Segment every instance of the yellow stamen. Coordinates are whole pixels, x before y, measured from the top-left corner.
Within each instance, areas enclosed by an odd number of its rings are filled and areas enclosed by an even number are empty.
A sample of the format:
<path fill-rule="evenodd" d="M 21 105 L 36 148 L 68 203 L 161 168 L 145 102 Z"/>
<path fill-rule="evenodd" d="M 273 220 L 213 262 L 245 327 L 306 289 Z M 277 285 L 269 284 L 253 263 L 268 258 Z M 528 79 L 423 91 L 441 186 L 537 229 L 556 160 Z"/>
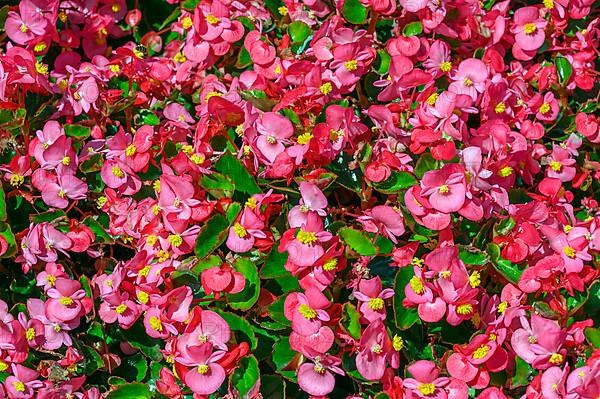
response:
<path fill-rule="evenodd" d="M 473 352 L 472 357 L 475 359 L 480 359 L 485 357 L 489 353 L 490 347 L 487 345 L 483 345 L 481 346 Z"/>
<path fill-rule="evenodd" d="M 167 239 L 168 239 L 168 241 L 172 246 L 177 247 L 181 246 L 183 242 L 181 235 L 177 234 L 173 235 L 169 235 Z"/>
<path fill-rule="evenodd" d="M 472 288 L 474 288 L 478 287 L 481 283 L 481 275 L 479 271 L 475 271 L 470 275 L 469 280 L 469 282 Z"/>
<path fill-rule="evenodd" d="M 283 16 L 286 16 L 288 14 L 288 10 L 287 7 L 283 6 L 282 6 L 278 8 L 278 13 Z"/>
<path fill-rule="evenodd" d="M 127 305 L 123 304 L 119 304 L 115 309 L 115 312 L 120 315 L 124 313 L 128 308 Z"/>
<path fill-rule="evenodd" d="M 333 258 L 328 260 L 323 264 L 323 270 L 329 272 L 335 270 L 337 267 L 338 262 L 337 258 Z"/>
<path fill-rule="evenodd" d="M 439 68 L 440 68 L 441 71 L 446 73 L 450 71 L 452 67 L 452 63 L 449 61 L 445 61 L 441 63 Z"/>
<path fill-rule="evenodd" d="M 556 172 L 560 172 L 562 168 L 562 164 L 558 161 L 551 161 L 549 164 L 550 168 L 554 171 Z"/>
<path fill-rule="evenodd" d="M 457 314 L 463 315 L 467 315 L 472 313 L 473 311 L 473 306 L 470 304 L 464 304 L 457 306 L 456 311 Z"/>
<path fill-rule="evenodd" d="M 507 177 L 511 175 L 513 175 L 512 174 L 514 170 L 513 168 L 509 166 L 505 166 L 498 171 L 498 175 L 502 177 Z"/>
<path fill-rule="evenodd" d="M 197 367 L 197 369 L 198 373 L 203 375 L 209 372 L 209 366 L 205 364 L 202 364 Z"/>
<path fill-rule="evenodd" d="M 445 184 L 439 187 L 439 193 L 443 194 L 447 194 L 449 191 L 449 186 Z"/>
<path fill-rule="evenodd" d="M 317 312 L 307 304 L 301 304 L 298 309 L 298 310 L 303 317 L 308 320 L 311 320 L 317 317 Z"/>
<path fill-rule="evenodd" d="M 358 70 L 358 61 L 356 60 L 349 60 L 344 63 L 344 67 L 349 71 L 351 72 L 356 70 L 357 68 Z"/>
<path fill-rule="evenodd" d="M 400 351 L 404 346 L 404 342 L 403 338 L 395 334 L 392 340 L 392 345 L 395 351 Z"/>
<path fill-rule="evenodd" d="M 419 385 L 418 385 L 417 389 L 424 395 L 428 396 L 433 395 L 436 389 L 435 385 L 432 383 L 424 383 Z"/>
<path fill-rule="evenodd" d="M 187 16 L 183 18 L 181 22 L 182 23 L 182 27 L 186 30 L 192 27 L 193 23 L 192 19 L 188 16 Z"/>
<path fill-rule="evenodd" d="M 215 25 L 219 23 L 220 19 L 212 14 L 208 14 L 206 17 L 206 20 L 209 24 L 214 25 Z"/>
<path fill-rule="evenodd" d="M 563 253 L 568 257 L 573 259 L 574 258 L 575 258 L 577 251 L 573 248 L 569 246 L 565 246 L 563 249 Z"/>
<path fill-rule="evenodd" d="M 239 238 L 245 238 L 248 234 L 245 228 L 239 223 L 235 223 L 234 228 L 233 226 L 234 232 Z"/>
<path fill-rule="evenodd" d="M 547 113 L 551 110 L 551 105 L 545 102 L 540 106 L 539 111 L 542 115 L 543 115 Z"/>
<path fill-rule="evenodd" d="M 35 332 L 34 328 L 31 327 L 26 330 L 26 339 L 29 341 L 33 340 L 35 337 Z"/>
<path fill-rule="evenodd" d="M 564 359 L 564 358 L 561 354 L 557 353 L 553 353 L 550 358 L 549 361 L 551 364 L 558 365 L 563 363 Z"/>
<path fill-rule="evenodd" d="M 534 23 L 526 23 L 523 28 L 525 33 L 529 35 L 530 35 L 536 32 L 538 28 L 537 27 Z"/>
<path fill-rule="evenodd" d="M 131 144 L 126 148 L 125 152 L 126 156 L 132 157 L 137 151 L 137 149 L 135 145 Z"/>
<path fill-rule="evenodd" d="M 411 288 L 415 293 L 419 295 L 423 294 L 425 290 L 424 287 L 422 280 L 417 277 L 418 276 L 413 276 L 409 282 Z"/>
<path fill-rule="evenodd" d="M 319 87 L 320 92 L 324 95 L 326 95 L 332 92 L 333 88 L 332 84 L 330 82 L 326 82 Z"/>
<path fill-rule="evenodd" d="M 69 297 L 61 297 L 59 301 L 62 305 L 67 306 L 69 306 L 73 304 L 73 299 Z"/>
<path fill-rule="evenodd" d="M 309 245 L 313 245 L 316 241 L 317 243 L 317 237 L 315 232 L 310 232 L 300 229 L 296 236 L 297 240 L 304 244 Z"/>
<path fill-rule="evenodd" d="M 13 384 L 14 389 L 19 392 L 24 392 L 26 389 L 25 385 L 23 382 L 19 381 L 14 381 Z"/>
<path fill-rule="evenodd" d="M 498 305 L 498 312 L 502 314 L 503 313 L 505 312 L 508 307 L 508 302 L 504 301 Z"/>
<path fill-rule="evenodd" d="M 378 310 L 382 310 L 383 309 L 385 304 L 383 299 L 381 298 L 371 298 L 369 302 L 369 308 L 376 311 Z"/>
<path fill-rule="evenodd" d="M 313 134 L 307 132 L 300 135 L 297 140 L 299 144 L 305 145 L 306 144 L 313 138 Z"/>
<path fill-rule="evenodd" d="M 427 99 L 426 101 L 428 105 L 433 106 L 434 106 L 438 98 L 439 98 L 439 94 L 437 93 L 432 93 Z"/>
<path fill-rule="evenodd" d="M 149 320 L 150 327 L 154 330 L 160 332 L 164 331 L 163 330 L 163 326 L 162 323 L 160 319 L 154 316 L 151 316 Z"/>
<path fill-rule="evenodd" d="M 506 109 L 506 106 L 504 102 L 501 102 L 497 104 L 495 108 L 495 113 L 498 114 L 504 113 Z"/>
<path fill-rule="evenodd" d="M 124 173 L 120 167 L 118 166 L 113 166 L 111 169 L 112 174 L 116 177 L 118 178 L 122 178 L 124 177 Z"/>

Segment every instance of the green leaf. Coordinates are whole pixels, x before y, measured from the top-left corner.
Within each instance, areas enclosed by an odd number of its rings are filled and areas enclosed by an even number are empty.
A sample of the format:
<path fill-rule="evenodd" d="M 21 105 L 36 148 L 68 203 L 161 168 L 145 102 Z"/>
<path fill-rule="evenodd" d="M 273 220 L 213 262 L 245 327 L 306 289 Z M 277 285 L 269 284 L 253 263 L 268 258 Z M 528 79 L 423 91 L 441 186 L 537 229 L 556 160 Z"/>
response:
<path fill-rule="evenodd" d="M 361 4 L 359 0 L 346 0 L 342 8 L 342 14 L 347 21 L 353 24 L 364 24 L 366 20 L 367 16 L 367 9 Z"/>
<path fill-rule="evenodd" d="M 86 345 L 82 345 L 81 348 L 82 354 L 84 358 L 84 370 L 86 375 L 90 375 L 99 369 L 104 368 L 104 363 L 101 357 L 96 350 L 91 347 Z"/>
<path fill-rule="evenodd" d="M 340 322 L 343 329 L 352 337 L 356 339 L 360 339 L 361 334 L 360 315 L 355 306 L 349 303 L 345 303 L 343 306 L 342 315 Z"/>
<path fill-rule="evenodd" d="M 273 248 L 266 259 L 264 264 L 260 272 L 260 277 L 266 279 L 272 279 L 290 275 L 290 272 L 285 269 L 284 266 L 287 261 L 288 256 L 287 252 L 280 253 L 276 248 Z"/>
<path fill-rule="evenodd" d="M 235 309 L 244 311 L 249 309 L 257 302 L 260 292 L 260 281 L 257 268 L 255 264 L 246 258 L 240 258 L 235 261 L 234 266 L 235 270 L 241 273 L 245 279 L 245 288 L 240 292 L 235 294 L 227 295 L 227 299 L 230 306 Z"/>
<path fill-rule="evenodd" d="M 417 162 L 415 167 L 414 174 L 420 179 L 422 178 L 425 172 L 438 169 L 440 162 L 434 159 L 430 153 L 425 153 L 420 156 Z"/>
<path fill-rule="evenodd" d="M 229 226 L 230 226 L 229 222 L 220 214 L 216 214 L 208 220 L 201 230 L 196 240 L 195 251 L 196 256 L 201 259 L 206 257 L 224 243 L 227 238 Z"/>
<path fill-rule="evenodd" d="M 281 378 L 275 375 L 265 375 L 261 377 L 261 386 L 260 391 L 264 398 L 275 399 L 285 399 L 286 397 L 285 391 L 286 387 L 285 381 Z"/>
<path fill-rule="evenodd" d="M 379 191 L 385 194 L 397 194 L 401 190 L 409 188 L 418 183 L 414 176 L 407 172 L 394 172 L 388 179 L 383 182 L 374 184 L 374 188 Z"/>
<path fill-rule="evenodd" d="M 5 24 L 10 7 L 7 5 L 6 5 L 1 8 L 0 9 L 0 32 L 6 31 L 5 30 Z"/>
<path fill-rule="evenodd" d="M 514 284 L 518 284 L 521 275 L 523 271 L 515 264 L 501 257 L 501 251 L 498 245 L 493 243 L 489 243 L 487 247 L 487 252 L 489 255 L 493 265 L 496 270 L 501 274 L 509 281 Z"/>
<path fill-rule="evenodd" d="M 311 28 L 305 23 L 301 21 L 293 21 L 288 27 L 288 33 L 292 42 L 295 43 L 302 43 L 309 37 L 312 32 Z"/>
<path fill-rule="evenodd" d="M 143 125 L 144 124 L 152 126 L 156 126 L 160 124 L 160 120 L 158 116 L 156 114 L 149 110 L 144 109 L 140 111 L 140 114 Z"/>
<path fill-rule="evenodd" d="M 242 47 L 239 52 L 237 58 L 236 62 L 235 67 L 239 69 L 243 69 L 253 64 L 253 62 L 248 51 L 245 47 Z"/>
<path fill-rule="evenodd" d="M 163 359 L 163 355 L 160 351 L 162 341 L 151 337 L 146 334 L 142 321 L 138 321 L 129 329 L 125 330 L 121 330 L 121 334 L 124 338 L 123 341 L 140 350 L 144 354 L 152 360 L 159 361 Z"/>
<path fill-rule="evenodd" d="M 145 377 L 148 370 L 148 365 L 145 357 L 139 352 L 133 355 L 124 357 L 123 356 L 121 365 L 116 369 L 114 374 L 118 375 L 123 378 L 127 381 L 142 381 Z"/>
<path fill-rule="evenodd" d="M 6 221 L 7 217 L 6 200 L 4 191 L 1 185 L 0 186 L 0 221 Z"/>
<path fill-rule="evenodd" d="M 138 383 L 132 383 L 120 385 L 113 391 L 109 393 L 106 399 L 151 399 L 151 393 L 148 386 L 146 384 Z"/>
<path fill-rule="evenodd" d="M 423 27 L 421 22 L 420 21 L 416 21 L 408 24 L 404 26 L 403 31 L 403 35 L 406 37 L 416 36 L 422 33 L 423 31 Z"/>
<path fill-rule="evenodd" d="M 589 327 L 584 330 L 584 333 L 588 341 L 594 348 L 599 349 L 600 349 L 600 329 L 596 328 Z"/>
<path fill-rule="evenodd" d="M 407 308 L 401 303 L 405 297 L 405 288 L 414 275 L 414 271 L 412 267 L 403 267 L 405 268 L 400 268 L 395 277 L 394 289 L 393 306 L 394 309 L 396 326 L 401 330 L 405 330 L 409 328 L 419 321 L 419 316 L 416 308 Z"/>
<path fill-rule="evenodd" d="M 465 264 L 470 265 L 483 265 L 487 263 L 489 259 L 488 254 L 485 253 L 476 248 L 463 246 L 461 245 L 459 248 L 459 257 Z"/>
<path fill-rule="evenodd" d="M 30 221 L 34 223 L 52 222 L 60 218 L 66 218 L 67 216 L 65 212 L 61 210 L 57 210 L 55 211 L 51 211 L 37 214 L 29 216 Z"/>
<path fill-rule="evenodd" d="M 214 255 L 211 255 L 206 258 L 199 260 L 197 264 L 193 266 L 192 271 L 195 275 L 199 275 L 203 271 L 210 268 L 219 266 L 223 263 L 222 259 L 218 256 Z"/>
<path fill-rule="evenodd" d="M 281 324 L 286 326 L 290 326 L 291 322 L 285 317 L 284 310 L 284 304 L 286 296 L 282 295 L 274 302 L 268 306 L 268 316 L 273 320 Z"/>
<path fill-rule="evenodd" d="M 0 257 L 1 258 L 8 258 L 12 257 L 16 254 L 17 250 L 17 246 L 16 241 L 14 234 L 11 229 L 10 225 L 4 222 L 0 222 L 0 234 L 6 241 L 8 245 L 7 249 Z"/>
<path fill-rule="evenodd" d="M 250 323 L 244 319 L 237 315 L 232 313 L 226 312 L 216 309 L 214 309 L 227 323 L 231 329 L 231 330 L 239 332 L 245 336 L 246 340 L 250 345 L 250 349 L 255 350 L 258 344 L 256 336 L 254 331 Z"/>
<path fill-rule="evenodd" d="M 386 50 L 378 50 L 376 59 L 373 65 L 376 72 L 381 75 L 384 75 L 388 73 L 391 60 L 391 56 L 389 54 Z"/>
<path fill-rule="evenodd" d="M 348 245 L 356 252 L 361 255 L 366 256 L 372 256 L 377 254 L 377 251 L 375 247 L 368 237 L 362 233 L 362 232 L 349 227 L 344 227 L 339 230 L 339 234 L 343 241 Z"/>
<path fill-rule="evenodd" d="M 260 372 L 258 362 L 255 356 L 251 355 L 240 360 L 239 365 L 234 371 L 231 378 L 231 383 L 237 390 L 239 394 L 239 397 L 244 397 L 260 380 Z"/>
<path fill-rule="evenodd" d="M 520 357 L 516 356 L 515 359 L 515 370 L 512 378 L 510 384 L 511 389 L 512 389 L 528 385 L 530 376 L 533 374 L 533 368 L 526 362 Z"/>
<path fill-rule="evenodd" d="M 286 367 L 292 360 L 296 354 L 296 352 L 292 350 L 290 346 L 288 337 L 283 337 L 274 344 L 273 348 L 272 359 L 278 371 Z"/>
<path fill-rule="evenodd" d="M 88 127 L 83 126 L 79 125 L 64 125 L 65 134 L 69 137 L 84 139 L 89 137 L 91 133 L 91 129 Z"/>
<path fill-rule="evenodd" d="M 215 165 L 215 170 L 231 178 L 235 185 L 237 191 L 250 195 L 260 193 L 261 191 L 254 179 L 242 164 L 230 153 L 226 151 L 220 158 Z"/>
<path fill-rule="evenodd" d="M 233 182 L 230 178 L 219 173 L 212 173 L 208 175 L 203 175 L 200 179 L 200 186 L 206 189 L 211 196 L 217 199 L 228 197 L 228 198 L 232 197 L 235 190 L 235 186 Z"/>
<path fill-rule="evenodd" d="M 561 56 L 557 56 L 555 62 L 559 82 L 562 86 L 566 86 L 573 72 L 572 66 L 566 58 Z"/>
<path fill-rule="evenodd" d="M 114 240 L 112 236 L 108 234 L 102 225 L 92 216 L 89 216 L 84 219 L 82 223 L 88 227 L 94 233 L 95 237 L 95 241 L 100 243 L 107 244 L 113 244 Z"/>
<path fill-rule="evenodd" d="M 241 212 L 242 208 L 241 204 L 237 202 L 232 202 L 227 206 L 226 211 L 226 215 L 225 215 L 230 225 L 235 221 L 240 212 Z"/>

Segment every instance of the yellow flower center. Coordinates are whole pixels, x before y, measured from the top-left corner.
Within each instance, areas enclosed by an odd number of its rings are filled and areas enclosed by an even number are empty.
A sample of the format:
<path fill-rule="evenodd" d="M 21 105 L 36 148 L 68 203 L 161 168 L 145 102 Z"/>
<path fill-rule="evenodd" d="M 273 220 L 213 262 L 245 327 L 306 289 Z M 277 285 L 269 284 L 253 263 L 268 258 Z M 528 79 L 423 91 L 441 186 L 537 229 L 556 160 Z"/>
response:
<path fill-rule="evenodd" d="M 115 13 L 118 13 L 121 9 L 120 5 L 118 4 L 114 4 L 111 6 L 111 10 Z"/>
<path fill-rule="evenodd" d="M 306 144 L 313 138 L 313 134 L 307 132 L 300 135 L 297 140 L 299 144 L 305 145 Z"/>
<path fill-rule="evenodd" d="M 450 193 L 449 192 L 449 186 L 445 184 L 439 187 L 439 193 L 444 194 Z"/>
<path fill-rule="evenodd" d="M 40 52 L 44 51 L 47 47 L 47 45 L 43 42 L 39 43 L 34 46 L 34 51 L 39 53 Z"/>
<path fill-rule="evenodd" d="M 488 354 L 490 349 L 488 345 L 483 345 L 481 346 L 473 352 L 472 357 L 475 359 L 479 359 L 484 358 Z"/>
<path fill-rule="evenodd" d="M 574 258 L 575 258 L 577 251 L 573 248 L 569 246 L 565 246 L 563 249 L 563 253 L 568 257 L 573 259 Z"/>
<path fill-rule="evenodd" d="M 131 144 L 126 148 L 125 152 L 126 156 L 132 157 L 137 151 L 137 147 L 135 145 Z"/>
<path fill-rule="evenodd" d="M 20 381 L 14 381 L 13 384 L 14 389 L 19 392 L 24 392 L 26 388 L 24 383 Z"/>
<path fill-rule="evenodd" d="M 532 344 L 537 343 L 538 340 L 537 339 L 535 336 L 529 336 L 528 338 L 528 342 Z"/>
<path fill-rule="evenodd" d="M 312 245 L 317 241 L 317 237 L 315 232 L 310 232 L 300 229 L 296 236 L 297 240 L 304 244 L 308 245 Z"/>
<path fill-rule="evenodd" d="M 358 61 L 353 59 L 353 60 L 346 61 L 344 64 L 344 66 L 347 70 L 351 72 L 356 70 L 357 68 L 358 70 Z"/>
<path fill-rule="evenodd" d="M 168 241 L 172 246 L 177 247 L 181 246 L 183 242 L 181 235 L 177 234 L 173 235 L 169 235 L 168 237 Z"/>
<path fill-rule="evenodd" d="M 28 31 L 28 27 L 24 24 L 21 24 L 20 29 L 21 32 L 26 33 Z"/>
<path fill-rule="evenodd" d="M 554 171 L 556 172 L 560 172 L 562 168 L 562 164 L 558 161 L 551 161 L 549 164 L 550 168 Z"/>
<path fill-rule="evenodd" d="M 498 305 L 498 312 L 502 314 L 503 313 L 507 310 L 508 306 L 508 302 L 504 301 Z"/>
<path fill-rule="evenodd" d="M 74 92 L 73 94 L 73 98 L 77 101 L 81 100 L 81 96 L 78 92 Z"/>
<path fill-rule="evenodd" d="M 153 189 L 158 193 L 160 193 L 161 187 L 160 180 L 155 180 L 153 183 Z"/>
<path fill-rule="evenodd" d="M 185 55 L 181 52 L 177 52 L 173 57 L 173 60 L 178 63 L 182 63 L 186 61 L 187 59 Z"/>
<path fill-rule="evenodd" d="M 26 330 L 26 339 L 29 341 L 33 340 L 35 337 L 35 332 L 34 328 L 31 328 L 31 327 Z"/>
<path fill-rule="evenodd" d="M 222 95 L 222 93 L 215 91 L 210 91 L 205 97 L 205 102 L 208 102 L 209 99 L 216 96 L 221 97 Z"/>
<path fill-rule="evenodd" d="M 467 315 L 472 313 L 473 311 L 473 306 L 470 304 L 464 304 L 457 306 L 456 311 L 457 314 L 463 315 Z"/>
<path fill-rule="evenodd" d="M 286 16 L 288 14 L 288 10 L 287 7 L 283 6 L 282 6 L 278 8 L 278 13 L 283 16 Z"/>
<path fill-rule="evenodd" d="M 404 342 L 403 338 L 395 334 L 392 340 L 392 345 L 395 351 L 400 351 L 404 346 Z"/>
<path fill-rule="evenodd" d="M 190 159 L 194 164 L 199 165 L 204 163 L 206 159 L 205 157 L 199 154 L 193 154 L 190 158 Z"/>
<path fill-rule="evenodd" d="M 440 64 L 440 70 L 443 72 L 448 72 L 450 71 L 452 67 L 452 63 L 449 61 L 445 61 Z"/>
<path fill-rule="evenodd" d="M 371 298 L 369 302 L 369 308 L 373 310 L 380 310 L 384 308 L 384 300 L 381 298 Z"/>
<path fill-rule="evenodd" d="M 328 260 L 323 264 L 323 270 L 327 271 L 328 272 L 335 270 L 337 267 L 338 262 L 337 258 L 333 258 Z"/>
<path fill-rule="evenodd" d="M 0 372 L 3 372 L 8 369 L 8 364 L 5 362 L 0 360 Z"/>
<path fill-rule="evenodd" d="M 123 304 L 121 304 L 116 307 L 115 312 L 120 315 L 121 314 L 122 314 L 128 309 L 127 305 Z"/>
<path fill-rule="evenodd" d="M 197 369 L 198 373 L 203 375 L 209 372 L 209 366 L 205 364 L 202 364 L 197 367 Z"/>
<path fill-rule="evenodd" d="M 212 14 L 208 14 L 206 17 L 206 20 L 209 24 L 214 25 L 215 25 L 219 23 L 220 19 Z"/>
<path fill-rule="evenodd" d="M 418 385 L 417 389 L 424 395 L 428 396 L 434 394 L 434 393 L 436 389 L 435 385 L 432 383 L 425 383 Z"/>
<path fill-rule="evenodd" d="M 150 327 L 154 330 L 160 332 L 164 331 L 163 330 L 163 326 L 162 323 L 160 319 L 154 316 L 151 316 L 149 320 Z"/>
<path fill-rule="evenodd" d="M 147 235 L 146 241 L 147 245 L 152 246 L 154 246 L 158 240 L 158 237 L 155 235 L 149 235 L 148 237 Z"/>
<path fill-rule="evenodd" d="M 332 92 L 333 88 L 332 84 L 330 82 L 326 82 L 319 87 L 320 92 L 324 95 L 326 95 Z"/>
<path fill-rule="evenodd" d="M 423 294 L 425 290 L 424 287 L 422 280 L 417 277 L 418 276 L 413 276 L 409 282 L 411 288 L 415 293 L 419 295 Z"/>
<path fill-rule="evenodd" d="M 73 302 L 74 302 L 72 298 L 63 296 L 64 297 L 61 297 L 59 301 L 62 305 L 67 306 L 69 306 L 73 304 Z"/>
<path fill-rule="evenodd" d="M 501 102 L 497 104 L 495 108 L 495 113 L 498 114 L 504 113 L 506 109 L 506 106 L 504 102 Z"/>
<path fill-rule="evenodd" d="M 35 66 L 36 70 L 39 74 L 46 75 L 48 74 L 48 65 L 44 64 L 40 62 L 36 62 Z"/>
<path fill-rule="evenodd" d="M 143 304 L 147 304 L 147 303 L 149 299 L 149 294 L 144 291 L 138 291 L 136 296 L 137 296 L 138 301 Z"/>
<path fill-rule="evenodd" d="M 314 371 L 320 374 L 323 374 L 325 372 L 325 368 L 319 363 L 315 363 L 314 367 Z"/>
<path fill-rule="evenodd" d="M 478 287 L 481 283 L 481 277 L 480 272 L 476 271 L 474 271 L 470 276 L 469 278 L 469 282 L 472 288 L 474 288 Z"/>
<path fill-rule="evenodd" d="M 512 174 L 514 170 L 513 168 L 509 166 L 505 166 L 498 171 L 498 175 L 502 177 L 507 177 L 511 175 L 513 175 Z"/>
<path fill-rule="evenodd" d="M 10 178 L 10 184 L 13 186 L 18 186 L 24 183 L 24 176 L 21 175 L 17 173 L 16 174 L 12 174 Z"/>
<path fill-rule="evenodd" d="M 533 23 L 528 23 L 524 25 L 524 32 L 529 35 L 535 33 L 537 30 L 537 26 Z"/>
<path fill-rule="evenodd" d="M 192 27 L 193 23 L 192 19 L 188 16 L 187 16 L 183 18 L 181 22 L 182 23 L 182 27 L 187 30 L 188 29 L 191 27 Z"/>
<path fill-rule="evenodd" d="M 170 258 L 170 254 L 167 252 L 163 250 L 159 250 L 157 254 L 158 261 L 160 262 L 164 262 Z"/>
<path fill-rule="evenodd" d="M 549 9 L 553 9 L 554 7 L 554 1 L 552 0 L 543 0 L 543 4 L 545 8 Z"/>
<path fill-rule="evenodd" d="M 61 189 L 60 191 L 59 189 L 58 196 L 61 198 L 65 198 L 66 194 L 66 192 L 65 191 Z"/>
<path fill-rule="evenodd" d="M 445 270 L 441 272 L 440 271 L 440 276 L 445 279 L 447 279 L 451 277 L 451 273 L 452 274 L 450 270 Z"/>
<path fill-rule="evenodd" d="M 464 85 L 468 87 L 470 87 L 473 83 L 471 79 L 467 77 L 465 77 L 463 81 Z"/>
<path fill-rule="evenodd" d="M 239 223 L 235 223 L 234 228 L 233 226 L 234 232 L 239 238 L 245 238 L 248 234 L 245 228 Z"/>
<path fill-rule="evenodd" d="M 426 101 L 428 105 L 433 106 L 434 106 L 438 98 L 439 98 L 439 94 L 437 93 L 432 93 L 427 99 Z"/>
<path fill-rule="evenodd" d="M 371 347 L 371 351 L 376 354 L 380 354 L 384 351 L 383 350 L 382 346 L 378 344 L 375 344 Z"/>
<path fill-rule="evenodd" d="M 549 104 L 545 102 L 540 106 L 539 111 L 542 115 L 543 115 L 547 113 L 551 110 L 550 104 Z"/>
<path fill-rule="evenodd" d="M 69 156 L 65 156 L 62 160 L 62 164 L 66 166 L 70 165 L 71 161 L 70 157 Z"/>
<path fill-rule="evenodd" d="M 111 169 L 112 174 L 116 177 L 118 178 L 122 178 L 124 177 L 124 173 L 120 167 L 118 166 L 113 166 Z"/>
<path fill-rule="evenodd" d="M 549 361 L 551 364 L 558 365 L 563 363 L 564 359 L 564 358 L 561 354 L 557 353 L 553 353 L 550 358 Z"/>
<path fill-rule="evenodd" d="M 256 198 L 252 197 L 251 197 L 246 201 L 245 206 L 246 206 L 253 210 L 257 207 L 258 202 Z"/>
<path fill-rule="evenodd" d="M 301 304 L 298 309 L 300 313 L 305 319 L 310 320 L 316 318 L 317 314 L 317 312 L 312 308 L 306 304 Z"/>

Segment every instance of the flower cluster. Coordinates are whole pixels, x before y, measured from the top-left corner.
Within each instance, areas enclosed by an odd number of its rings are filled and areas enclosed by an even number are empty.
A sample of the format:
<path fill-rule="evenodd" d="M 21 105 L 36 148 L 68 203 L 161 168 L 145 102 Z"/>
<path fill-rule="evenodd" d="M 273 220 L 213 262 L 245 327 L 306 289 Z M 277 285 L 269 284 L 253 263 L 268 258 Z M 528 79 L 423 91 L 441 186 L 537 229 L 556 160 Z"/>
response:
<path fill-rule="evenodd" d="M 600 120 L 598 116 L 600 48 L 600 10 L 594 0 L 544 0 L 539 2 L 447 0 L 7 0 L 0 8 L 0 274 L 0 395 L 10 399 L 230 398 L 467 399 L 600 399 Z"/>

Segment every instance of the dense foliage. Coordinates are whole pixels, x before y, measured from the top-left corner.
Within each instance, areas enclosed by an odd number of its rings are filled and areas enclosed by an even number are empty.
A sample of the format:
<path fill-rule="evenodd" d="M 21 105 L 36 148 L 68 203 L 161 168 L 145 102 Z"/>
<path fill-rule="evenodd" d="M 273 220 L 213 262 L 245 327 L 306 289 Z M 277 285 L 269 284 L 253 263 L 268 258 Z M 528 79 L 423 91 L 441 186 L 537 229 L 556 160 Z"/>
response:
<path fill-rule="evenodd" d="M 0 397 L 14 399 L 283 398 L 466 399 L 598 399 L 600 395 L 600 209 L 598 198 L 600 172 L 599 61 L 600 4 L 591 0 L 495 1 L 447 0 L 13 0 L 0 9 Z"/>

